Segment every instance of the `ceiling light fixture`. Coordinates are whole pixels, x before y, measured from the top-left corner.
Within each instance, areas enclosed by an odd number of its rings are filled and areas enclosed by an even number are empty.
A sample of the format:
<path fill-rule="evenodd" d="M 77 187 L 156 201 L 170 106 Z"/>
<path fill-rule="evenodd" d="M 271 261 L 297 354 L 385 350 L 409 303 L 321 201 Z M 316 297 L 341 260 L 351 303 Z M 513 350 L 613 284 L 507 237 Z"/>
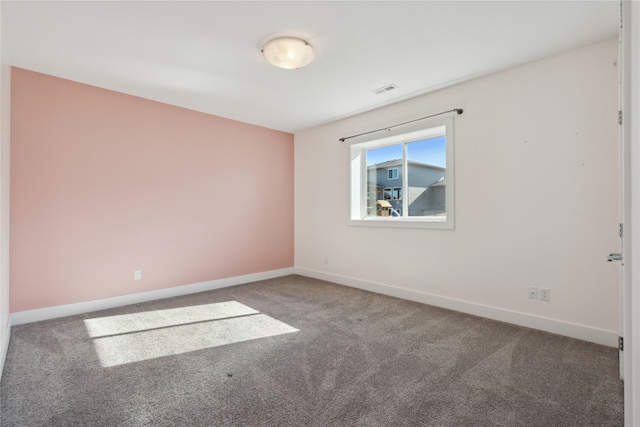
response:
<path fill-rule="evenodd" d="M 301 68 L 309 64 L 314 59 L 314 52 L 313 48 L 307 41 L 293 37 L 280 37 L 272 40 L 265 44 L 261 50 L 266 60 L 275 66 L 286 69 L 294 69 Z"/>

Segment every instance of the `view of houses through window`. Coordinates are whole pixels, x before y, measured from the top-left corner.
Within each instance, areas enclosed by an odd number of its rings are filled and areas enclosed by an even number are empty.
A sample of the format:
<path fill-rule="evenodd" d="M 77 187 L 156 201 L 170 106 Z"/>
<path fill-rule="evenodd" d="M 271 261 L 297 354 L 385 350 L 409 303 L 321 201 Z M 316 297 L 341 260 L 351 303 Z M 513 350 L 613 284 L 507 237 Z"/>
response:
<path fill-rule="evenodd" d="M 366 216 L 389 216 L 393 217 L 414 216 L 446 216 L 445 194 L 446 186 L 446 136 L 439 136 L 416 141 L 403 143 L 365 150 L 367 173 L 367 199 Z"/>

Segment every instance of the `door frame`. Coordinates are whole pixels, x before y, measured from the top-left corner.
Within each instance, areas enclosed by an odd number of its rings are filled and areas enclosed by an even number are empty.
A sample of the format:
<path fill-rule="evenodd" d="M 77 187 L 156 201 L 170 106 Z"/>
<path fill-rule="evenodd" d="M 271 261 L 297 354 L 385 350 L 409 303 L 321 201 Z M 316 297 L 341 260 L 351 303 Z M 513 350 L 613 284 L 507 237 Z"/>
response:
<path fill-rule="evenodd" d="M 638 254 L 640 254 L 640 3 L 635 1 L 621 0 L 621 16 L 622 20 L 620 57 L 622 78 L 620 92 L 623 121 L 621 128 L 624 162 L 620 167 L 625 168 L 621 184 L 625 189 L 621 192 L 623 209 L 621 213 L 624 221 L 625 235 L 622 248 L 626 261 L 622 265 L 621 298 L 621 335 L 624 339 L 624 351 L 621 352 L 622 372 L 624 376 L 624 400 L 625 426 L 640 426 L 640 260 Z"/>

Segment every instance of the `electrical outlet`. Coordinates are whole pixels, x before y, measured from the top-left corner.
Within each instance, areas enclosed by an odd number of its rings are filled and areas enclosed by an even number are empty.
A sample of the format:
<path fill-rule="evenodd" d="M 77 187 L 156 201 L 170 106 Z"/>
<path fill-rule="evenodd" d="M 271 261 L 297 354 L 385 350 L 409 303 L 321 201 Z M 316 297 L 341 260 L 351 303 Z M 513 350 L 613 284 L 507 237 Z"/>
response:
<path fill-rule="evenodd" d="M 540 288 L 540 300 L 545 301 L 550 301 L 550 289 L 548 288 Z"/>
<path fill-rule="evenodd" d="M 533 286 L 530 286 L 528 289 L 528 294 L 530 299 L 538 299 L 538 288 Z"/>
<path fill-rule="evenodd" d="M 141 280 L 141 272 L 140 270 L 136 270 L 135 272 L 134 270 L 134 280 Z"/>

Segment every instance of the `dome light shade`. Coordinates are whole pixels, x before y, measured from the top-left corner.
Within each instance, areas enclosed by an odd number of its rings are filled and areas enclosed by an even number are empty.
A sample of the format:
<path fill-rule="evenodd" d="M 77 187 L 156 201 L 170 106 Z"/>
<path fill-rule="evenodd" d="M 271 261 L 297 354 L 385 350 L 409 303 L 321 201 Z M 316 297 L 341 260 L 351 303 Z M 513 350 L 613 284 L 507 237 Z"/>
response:
<path fill-rule="evenodd" d="M 314 59 L 314 52 L 313 48 L 307 41 L 293 37 L 284 37 L 271 40 L 262 47 L 262 52 L 266 60 L 275 66 L 286 69 L 295 69 L 303 67 L 309 64 Z"/>

